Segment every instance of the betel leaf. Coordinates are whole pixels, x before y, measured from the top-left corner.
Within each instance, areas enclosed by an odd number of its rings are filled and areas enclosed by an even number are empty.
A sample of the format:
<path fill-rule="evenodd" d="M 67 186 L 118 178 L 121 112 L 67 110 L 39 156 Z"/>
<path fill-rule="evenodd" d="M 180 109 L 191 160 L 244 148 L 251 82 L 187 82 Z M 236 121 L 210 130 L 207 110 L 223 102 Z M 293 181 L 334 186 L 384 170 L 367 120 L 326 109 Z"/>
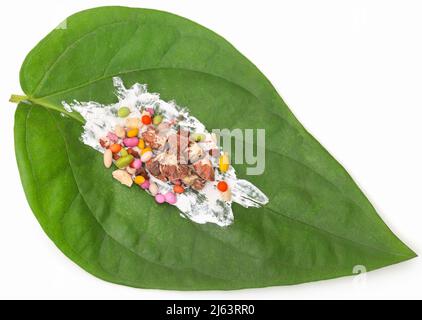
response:
<path fill-rule="evenodd" d="M 16 111 L 15 128 L 16 157 L 25 192 L 31 207 L 42 227 L 63 253 L 87 271 L 105 280 L 134 287 L 174 289 L 231 289 L 293 284 L 352 275 L 355 267 L 362 264 L 369 271 L 412 258 L 416 255 L 391 232 L 347 173 L 332 157 L 300 124 L 269 82 L 256 67 L 226 41 L 211 31 L 184 18 L 160 11 L 117 7 L 102 7 L 78 13 L 67 19 L 65 27 L 54 30 L 30 52 L 21 69 L 21 86 L 26 95 Z M 246 209 L 234 204 L 235 223 L 226 228 L 211 224 L 199 225 L 181 217 L 175 207 L 156 204 L 150 196 L 136 188 L 127 188 L 114 181 L 109 171 L 103 167 L 101 154 L 81 143 L 82 121 L 76 113 L 68 114 L 62 107 L 62 101 L 96 101 L 109 104 L 116 102 L 112 82 L 114 76 L 120 76 L 127 86 L 136 83 L 147 83 L 151 92 L 159 92 L 164 100 L 174 100 L 186 107 L 209 128 L 264 128 L 266 132 L 266 169 L 263 175 L 247 176 L 245 165 L 235 165 L 238 175 L 249 180 L 269 195 L 270 203 L 264 207 Z"/>

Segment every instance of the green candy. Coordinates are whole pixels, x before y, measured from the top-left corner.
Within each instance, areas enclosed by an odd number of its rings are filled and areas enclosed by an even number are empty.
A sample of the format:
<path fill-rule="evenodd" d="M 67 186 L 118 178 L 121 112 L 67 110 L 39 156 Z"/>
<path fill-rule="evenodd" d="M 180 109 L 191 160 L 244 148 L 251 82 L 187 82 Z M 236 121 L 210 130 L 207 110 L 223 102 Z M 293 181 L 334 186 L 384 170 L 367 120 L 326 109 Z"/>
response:
<path fill-rule="evenodd" d="M 153 124 L 156 125 L 158 125 L 162 122 L 163 118 L 161 115 L 157 115 L 155 116 L 154 116 L 153 120 Z"/>
<path fill-rule="evenodd" d="M 194 141 L 196 142 L 200 142 L 205 141 L 205 137 L 206 138 L 204 134 L 197 133 L 193 133 L 191 136 Z"/>
<path fill-rule="evenodd" d="M 131 155 L 127 155 L 123 157 L 122 157 L 117 160 L 116 159 L 115 165 L 120 169 L 127 167 L 133 161 L 134 157 Z"/>
<path fill-rule="evenodd" d="M 127 156 L 128 154 L 127 150 L 123 148 L 120 150 L 120 156 L 123 157 Z"/>
<path fill-rule="evenodd" d="M 127 117 L 130 113 L 130 109 L 127 107 L 123 107 L 119 108 L 118 112 L 118 116 L 121 118 L 123 118 Z"/>

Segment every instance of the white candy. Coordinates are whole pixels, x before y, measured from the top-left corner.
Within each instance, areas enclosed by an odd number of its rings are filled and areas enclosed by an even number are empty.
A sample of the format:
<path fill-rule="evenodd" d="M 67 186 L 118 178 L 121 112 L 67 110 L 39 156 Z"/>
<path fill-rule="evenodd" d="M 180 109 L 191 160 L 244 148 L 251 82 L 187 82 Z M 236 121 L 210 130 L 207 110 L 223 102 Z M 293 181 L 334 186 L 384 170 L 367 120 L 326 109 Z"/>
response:
<path fill-rule="evenodd" d="M 112 164 L 112 151 L 109 149 L 107 149 L 104 153 L 104 165 L 106 168 L 110 168 Z"/>
<path fill-rule="evenodd" d="M 150 193 L 154 196 L 158 194 L 158 188 L 157 184 L 156 184 L 153 182 L 152 182 L 149 187 L 149 189 Z"/>
<path fill-rule="evenodd" d="M 149 151 L 145 152 L 141 157 L 141 161 L 143 162 L 146 162 L 150 160 L 152 158 L 153 154 L 151 151 Z"/>
<path fill-rule="evenodd" d="M 113 174 L 113 178 L 114 178 L 120 182 L 120 183 L 129 187 L 131 187 L 133 183 L 133 181 L 131 175 L 124 170 L 119 169 L 114 171 L 113 170 L 112 176 Z"/>
<path fill-rule="evenodd" d="M 122 126 L 118 125 L 116 126 L 114 131 L 117 136 L 122 139 L 125 138 L 126 134 L 126 132 L 124 128 Z"/>

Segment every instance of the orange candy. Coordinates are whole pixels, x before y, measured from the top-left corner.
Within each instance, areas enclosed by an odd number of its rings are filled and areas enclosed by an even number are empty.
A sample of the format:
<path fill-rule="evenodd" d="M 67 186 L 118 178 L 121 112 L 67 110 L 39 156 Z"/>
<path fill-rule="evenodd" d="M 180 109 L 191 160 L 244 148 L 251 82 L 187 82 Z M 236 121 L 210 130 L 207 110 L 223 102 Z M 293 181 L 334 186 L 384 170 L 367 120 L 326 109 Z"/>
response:
<path fill-rule="evenodd" d="M 139 129 L 137 128 L 133 128 L 135 129 L 130 129 L 127 133 L 127 137 L 132 138 L 132 137 L 136 137 L 138 135 L 139 131 Z"/>
<path fill-rule="evenodd" d="M 183 186 L 179 185 L 175 185 L 173 189 L 174 192 L 180 194 L 184 192 L 185 190 Z"/>
<path fill-rule="evenodd" d="M 136 176 L 134 180 L 135 184 L 136 184 L 140 185 L 144 183 L 146 179 L 142 176 Z"/>
<path fill-rule="evenodd" d="M 151 124 L 152 120 L 151 121 L 151 116 L 147 115 L 143 115 L 145 116 L 142 116 L 141 120 L 143 124 L 147 125 Z"/>
<path fill-rule="evenodd" d="M 112 144 L 109 149 L 113 152 L 111 153 L 118 153 L 121 149 L 122 148 L 121 145 L 117 144 Z"/>
<path fill-rule="evenodd" d="M 219 183 L 218 181 L 217 188 L 218 190 L 222 192 L 226 192 L 228 189 L 228 184 L 224 181 L 220 181 Z"/>

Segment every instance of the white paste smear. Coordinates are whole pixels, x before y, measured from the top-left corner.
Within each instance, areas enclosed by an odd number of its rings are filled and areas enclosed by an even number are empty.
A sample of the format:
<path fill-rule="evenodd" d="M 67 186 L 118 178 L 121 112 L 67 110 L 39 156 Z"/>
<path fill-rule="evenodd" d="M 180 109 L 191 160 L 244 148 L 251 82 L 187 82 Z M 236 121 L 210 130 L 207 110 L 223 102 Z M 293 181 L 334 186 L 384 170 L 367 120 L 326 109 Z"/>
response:
<path fill-rule="evenodd" d="M 125 126 L 125 120 L 117 116 L 118 109 L 124 106 L 130 109 L 130 117 L 140 117 L 144 108 L 153 108 L 161 114 L 165 119 L 170 120 L 175 118 L 184 119 L 177 123 L 183 129 L 205 134 L 205 142 L 201 143 L 201 147 L 205 150 L 210 150 L 214 148 L 218 148 L 212 135 L 199 120 L 189 114 L 188 110 L 177 106 L 175 102 L 167 102 L 160 99 L 160 95 L 156 93 L 149 93 L 146 85 L 136 84 L 127 90 L 121 79 L 116 77 L 113 81 L 119 101 L 115 104 L 109 105 L 103 105 L 96 102 L 81 102 L 75 101 L 70 104 L 63 102 L 64 108 L 69 112 L 76 111 L 86 120 L 81 138 L 81 142 L 101 152 L 105 152 L 99 142 L 100 138 L 106 136 L 108 132 L 113 132 L 116 125 Z M 268 203 L 268 197 L 254 185 L 245 180 L 237 179 L 234 169 L 231 165 L 229 171 L 223 174 L 218 169 L 217 159 L 211 158 L 215 173 L 215 182 L 207 181 L 204 188 L 199 191 L 188 189 L 182 194 L 178 194 L 175 206 L 180 210 L 182 217 L 186 217 L 197 223 L 214 223 L 220 226 L 227 226 L 233 223 L 234 219 L 232 208 L 232 201 L 244 207 L 259 207 Z M 222 201 L 221 193 L 216 186 L 219 180 L 227 181 L 232 193 L 231 201 Z M 158 185 L 160 193 L 170 192 L 173 186 L 150 175 L 150 179 Z"/>

